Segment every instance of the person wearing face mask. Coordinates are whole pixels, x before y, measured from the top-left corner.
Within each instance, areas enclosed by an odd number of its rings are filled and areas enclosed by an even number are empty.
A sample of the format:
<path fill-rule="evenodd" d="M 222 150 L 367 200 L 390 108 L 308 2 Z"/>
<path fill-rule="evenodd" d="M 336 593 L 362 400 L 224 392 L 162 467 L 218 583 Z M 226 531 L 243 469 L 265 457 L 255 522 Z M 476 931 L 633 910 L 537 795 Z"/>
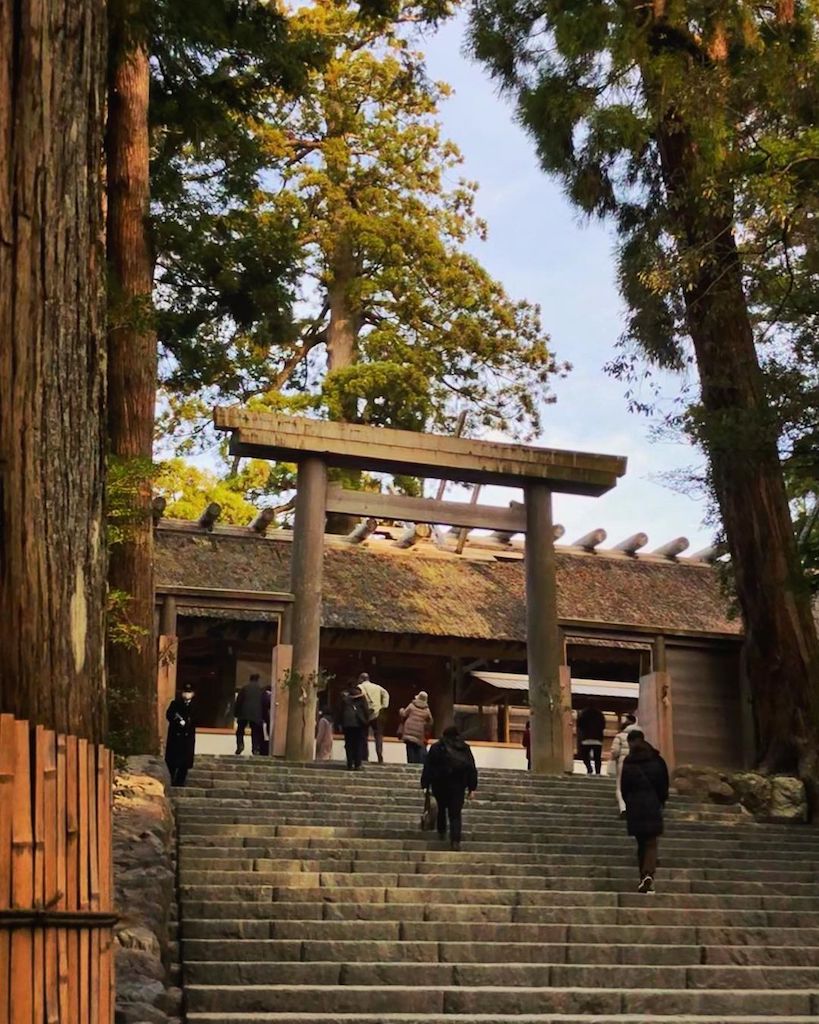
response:
<path fill-rule="evenodd" d="M 165 751 L 165 760 L 169 770 L 173 786 L 184 786 L 187 775 L 194 762 L 196 735 L 194 693 L 191 687 L 186 686 L 179 695 L 170 703 L 166 712 L 166 718 L 169 723 Z"/>

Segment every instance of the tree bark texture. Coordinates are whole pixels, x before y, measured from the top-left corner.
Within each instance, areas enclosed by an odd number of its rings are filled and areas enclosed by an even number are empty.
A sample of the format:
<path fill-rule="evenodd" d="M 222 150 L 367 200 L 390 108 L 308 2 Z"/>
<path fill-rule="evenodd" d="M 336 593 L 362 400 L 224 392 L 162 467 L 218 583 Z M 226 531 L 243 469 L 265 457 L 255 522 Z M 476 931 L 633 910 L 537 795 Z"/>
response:
<path fill-rule="evenodd" d="M 328 293 L 329 319 L 326 335 L 328 373 L 352 366 L 357 362 L 357 340 L 361 325 L 361 313 L 353 297 L 360 275 L 351 238 L 340 228 L 340 237 L 331 262 L 331 277 Z M 345 535 L 352 531 L 360 521 L 359 517 L 338 513 L 329 513 L 326 520 L 327 533 Z M 330 470 L 330 478 L 332 482 L 340 481 L 348 487 L 359 488 L 363 473 L 359 470 L 339 472 Z M 347 422 L 356 422 L 359 414 L 357 394 L 346 394 L 342 406 L 342 419 Z"/>
<path fill-rule="evenodd" d="M 356 342 L 359 329 L 359 311 L 356 307 L 352 295 L 358 277 L 355 256 L 351 239 L 345 234 L 339 239 L 331 264 L 331 278 L 328 291 L 329 310 L 330 316 L 327 333 L 328 371 L 332 371 L 352 366 L 356 361 Z"/>
<path fill-rule="evenodd" d="M 153 261 L 148 234 L 149 198 L 149 63 L 145 36 L 136 35 L 140 21 L 138 3 L 112 4 L 110 30 L 107 154 L 108 203 L 107 214 L 107 247 L 111 312 L 108 343 L 108 424 L 109 450 L 134 484 L 123 539 L 110 547 L 109 588 L 129 595 L 123 612 L 132 629 L 131 643 L 109 642 L 108 651 L 112 743 L 128 752 L 156 752 L 158 748 L 156 701 L 156 640 L 154 633 L 153 536 L 151 510 L 151 468 L 157 373 L 156 339 L 151 316 Z"/>
<path fill-rule="evenodd" d="M 659 138 L 665 184 L 679 220 L 679 237 L 700 256 L 697 275 L 685 294 L 689 333 L 693 341 L 701 385 L 702 433 L 729 548 L 746 635 L 746 662 L 761 747 L 760 761 L 768 771 L 798 771 L 808 782 L 819 774 L 819 641 L 811 613 L 810 597 L 800 565 L 777 446 L 777 427 L 769 412 L 742 283 L 741 263 L 734 236 L 732 197 L 724 196 L 705 212 L 702 204 L 689 201 L 695 193 L 697 151 L 683 125 L 667 123 Z"/>
<path fill-rule="evenodd" d="M 104 267 L 101 161 L 103 144 L 105 23 L 102 0 L 4 0 L 0 5 L 0 500 L 0 711 L 98 742 L 105 736 L 105 676 L 104 637 L 106 564 L 103 510 L 105 401 Z"/>

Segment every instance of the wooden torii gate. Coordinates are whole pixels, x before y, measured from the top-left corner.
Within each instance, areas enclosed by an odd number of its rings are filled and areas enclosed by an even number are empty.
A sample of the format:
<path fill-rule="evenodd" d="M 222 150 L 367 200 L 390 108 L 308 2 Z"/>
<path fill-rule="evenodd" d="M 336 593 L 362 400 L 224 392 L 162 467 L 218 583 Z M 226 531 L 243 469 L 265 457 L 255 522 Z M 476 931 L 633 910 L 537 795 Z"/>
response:
<path fill-rule="evenodd" d="M 231 407 L 214 409 L 215 428 L 232 432 L 230 451 L 233 455 L 296 463 L 298 468 L 290 584 L 294 596 L 291 679 L 285 757 L 292 761 L 312 760 L 318 677 L 325 517 L 328 512 L 395 520 L 527 533 L 525 546 L 527 647 L 533 770 L 540 773 L 561 772 L 566 764 L 567 724 L 570 705 L 569 680 L 561 678 L 551 493 L 555 492 L 598 496 L 611 489 L 625 472 L 626 460 L 621 457 L 485 441 L 302 418 Z M 445 479 L 456 482 L 523 488 L 525 498 L 522 510 L 354 491 L 328 487 L 328 466 Z"/>

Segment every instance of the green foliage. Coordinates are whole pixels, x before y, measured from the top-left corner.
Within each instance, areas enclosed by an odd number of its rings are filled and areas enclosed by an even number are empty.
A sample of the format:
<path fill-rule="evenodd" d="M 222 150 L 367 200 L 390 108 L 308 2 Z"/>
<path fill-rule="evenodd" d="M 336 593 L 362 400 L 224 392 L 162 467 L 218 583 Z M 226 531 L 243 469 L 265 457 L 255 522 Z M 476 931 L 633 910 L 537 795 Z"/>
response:
<path fill-rule="evenodd" d="M 197 467 L 181 458 L 173 458 L 161 464 L 155 482 L 155 492 L 166 499 L 165 514 L 170 518 L 196 520 L 211 502 L 221 506 L 220 523 L 248 525 L 259 511 L 254 503 L 275 489 L 276 493 L 287 486 L 292 470 L 286 466 L 280 476 L 271 477 L 274 467 L 260 460 L 245 460 L 239 472 L 227 477 L 221 477 L 211 471 Z"/>
<path fill-rule="evenodd" d="M 149 24 L 152 76 L 150 101 L 152 232 L 157 264 L 156 323 L 161 353 L 161 376 L 169 397 L 181 405 L 164 420 L 164 428 L 175 428 L 199 414 L 192 402 L 216 387 L 233 394 L 241 385 L 244 359 L 254 359 L 253 331 L 269 339 L 288 332 L 296 283 L 292 226 L 267 201 L 259 183 L 268 158 L 254 129 L 268 109 L 271 88 L 286 96 L 303 88 L 308 70 L 326 60 L 329 41 L 305 30 L 293 36 L 287 15 L 277 5 L 231 0 L 203 0 L 194 4 L 152 0 Z M 239 351 L 228 348 L 231 334 L 238 340 Z"/>
<path fill-rule="evenodd" d="M 621 354 L 612 369 L 629 378 L 635 371 L 634 353 L 662 366 L 679 369 L 691 361 L 684 297 L 711 254 L 694 244 L 718 213 L 736 227 L 745 285 L 760 340 L 774 331 L 781 337 L 803 320 L 806 303 L 816 316 L 816 272 L 815 223 L 819 142 L 815 120 L 819 90 L 815 29 L 817 10 L 815 0 L 797 4 L 792 21 L 787 19 L 787 4 L 763 6 L 742 0 L 689 0 L 639 5 L 553 0 L 478 0 L 472 9 L 471 42 L 476 55 L 516 100 L 519 120 L 533 136 L 543 168 L 561 178 L 572 201 L 588 215 L 614 218 L 620 237 L 620 283 L 630 311 Z M 696 156 L 685 182 L 667 179 L 672 148 L 685 143 Z"/>
<path fill-rule="evenodd" d="M 512 300 L 464 248 L 469 239 L 485 237 L 485 224 L 475 215 L 475 183 L 454 178 L 462 159 L 455 146 L 441 137 L 436 111 L 449 88 L 427 79 L 422 55 L 409 46 L 405 24 L 434 15 L 432 9 L 403 3 L 375 17 L 351 4 L 322 0 L 290 14 L 287 35 L 295 47 L 322 39 L 331 52 L 326 64 L 309 70 L 295 96 L 282 86 L 268 88 L 265 103 L 249 112 L 242 124 L 263 156 L 253 173 L 253 195 L 238 204 L 223 196 L 229 221 L 211 239 L 207 258 L 220 274 L 219 301 L 199 324 L 185 313 L 188 297 L 201 309 L 203 289 L 165 268 L 160 289 L 173 282 L 164 304 L 178 327 L 166 375 L 169 403 L 184 413 L 170 415 L 165 425 L 189 439 L 201 428 L 203 409 L 216 398 L 303 409 L 337 418 L 416 429 L 430 426 L 448 429 L 459 406 L 473 410 L 472 422 L 526 436 L 537 429 L 539 406 L 547 398 L 548 376 L 556 370 L 535 306 Z M 253 300 L 258 291 L 263 286 L 284 288 L 265 305 Z M 179 233 L 198 231 L 196 211 L 179 219 Z M 198 203 L 198 189 L 184 189 L 180 201 Z M 234 244 L 247 250 L 238 261 L 231 258 Z"/>
<path fill-rule="evenodd" d="M 150 488 L 155 472 L 154 464 L 148 459 L 134 458 L 126 459 L 109 455 L 107 467 L 106 507 L 107 527 L 107 538 L 109 547 L 123 542 L 130 534 L 136 524 L 142 522 L 150 515 L 150 511 L 141 499 Z"/>

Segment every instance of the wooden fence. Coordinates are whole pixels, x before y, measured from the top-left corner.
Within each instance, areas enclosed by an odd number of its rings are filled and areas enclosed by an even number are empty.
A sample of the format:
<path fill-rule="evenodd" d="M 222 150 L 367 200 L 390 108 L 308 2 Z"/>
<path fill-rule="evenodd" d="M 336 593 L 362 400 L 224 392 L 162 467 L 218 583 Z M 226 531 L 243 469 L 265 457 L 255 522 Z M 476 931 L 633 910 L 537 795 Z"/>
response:
<path fill-rule="evenodd" d="M 76 737 L 62 735 L 7 715 L 0 715 L 0 1024 L 111 1024 L 114 1014 L 112 929 L 114 925 L 111 824 L 112 761 L 109 750 Z"/>

